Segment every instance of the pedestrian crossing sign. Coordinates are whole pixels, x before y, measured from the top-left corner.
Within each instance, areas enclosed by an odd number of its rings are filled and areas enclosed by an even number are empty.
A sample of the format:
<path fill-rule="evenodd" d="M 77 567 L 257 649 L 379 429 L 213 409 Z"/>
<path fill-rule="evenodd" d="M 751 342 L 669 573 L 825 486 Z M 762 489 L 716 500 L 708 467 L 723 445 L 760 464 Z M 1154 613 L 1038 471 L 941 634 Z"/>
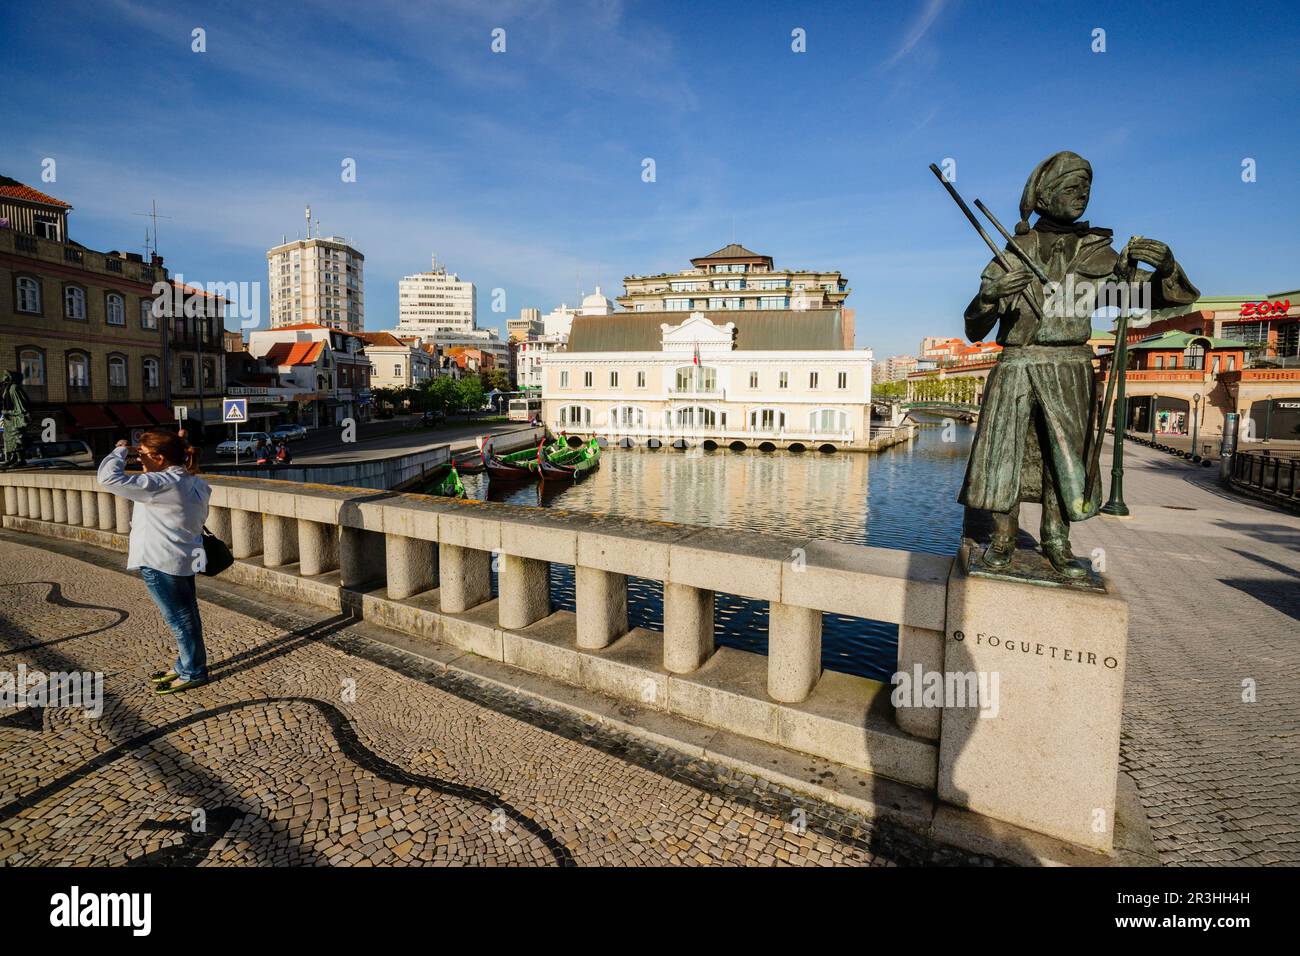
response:
<path fill-rule="evenodd" d="M 223 402 L 223 422 L 228 423 L 243 423 L 247 421 L 247 399 L 241 398 L 235 399 L 225 398 Z"/>

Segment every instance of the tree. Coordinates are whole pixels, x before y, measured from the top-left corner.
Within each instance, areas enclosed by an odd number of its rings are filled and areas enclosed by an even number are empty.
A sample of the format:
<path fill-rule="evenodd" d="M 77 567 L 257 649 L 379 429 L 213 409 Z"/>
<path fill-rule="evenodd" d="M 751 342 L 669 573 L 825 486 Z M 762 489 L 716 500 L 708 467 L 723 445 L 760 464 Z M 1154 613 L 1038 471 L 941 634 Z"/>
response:
<path fill-rule="evenodd" d="M 456 380 L 448 376 L 439 375 L 426 382 L 423 387 L 424 400 L 429 411 L 445 414 L 460 407 L 460 398 Z"/>
<path fill-rule="evenodd" d="M 900 380 L 874 384 L 872 390 L 873 399 L 880 401 L 900 401 L 905 398 L 907 389 L 907 381 Z"/>
<path fill-rule="evenodd" d="M 485 399 L 482 383 L 478 377 L 470 376 L 459 381 L 456 385 L 456 390 L 459 407 L 467 412 L 478 411 L 484 403 Z"/>
<path fill-rule="evenodd" d="M 492 368 L 479 374 L 484 391 L 510 391 L 511 389 L 508 372 L 500 368 Z"/>

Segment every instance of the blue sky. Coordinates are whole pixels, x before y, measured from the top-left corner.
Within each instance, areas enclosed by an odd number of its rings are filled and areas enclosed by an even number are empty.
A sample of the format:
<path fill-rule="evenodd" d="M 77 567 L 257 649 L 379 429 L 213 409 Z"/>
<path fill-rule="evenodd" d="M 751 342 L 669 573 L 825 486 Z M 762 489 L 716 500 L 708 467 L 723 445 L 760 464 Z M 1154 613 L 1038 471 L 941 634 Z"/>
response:
<path fill-rule="evenodd" d="M 858 343 L 885 355 L 914 351 L 923 334 L 962 335 L 961 317 L 987 253 L 926 168 L 952 156 L 963 195 L 983 198 L 1010 227 L 1023 182 L 1035 163 L 1057 149 L 1074 149 L 1094 163 L 1092 222 L 1168 242 L 1202 292 L 1264 294 L 1300 287 L 1300 59 L 1300 25 L 1290 4 L 999 4 L 934 0 L 907 3 L 587 2 L 144 3 L 18 3 L 2 0 L 5 28 L 0 33 L 0 171 L 74 204 L 71 237 L 93 248 L 142 250 L 149 201 L 158 202 L 160 251 L 190 281 L 256 281 L 266 284 L 265 249 L 301 231 L 306 202 L 326 233 L 348 236 L 366 256 L 366 328 L 394 326 L 398 278 L 427 268 L 431 253 L 479 287 L 479 324 L 501 326 L 524 305 L 548 310 L 598 283 L 613 296 L 625 275 L 674 270 L 734 239 L 789 267 L 840 268 L 852 284 Z M 58 182 L 41 184 L 41 160 L 56 158 Z M 344 157 L 357 160 L 357 182 L 340 181 Z M 193 28 L 206 29 L 207 53 L 191 52 Z M 793 29 L 806 30 L 807 53 L 791 52 Z M 506 53 L 491 52 L 491 30 L 505 29 Z M 1256 160 L 1258 181 L 1242 183 L 1241 162 Z M 1093 29 L 1106 30 L 1106 53 L 1091 52 Z M 645 157 L 656 160 L 656 182 L 641 181 Z M 505 289 L 505 313 L 491 311 L 494 288 Z"/>

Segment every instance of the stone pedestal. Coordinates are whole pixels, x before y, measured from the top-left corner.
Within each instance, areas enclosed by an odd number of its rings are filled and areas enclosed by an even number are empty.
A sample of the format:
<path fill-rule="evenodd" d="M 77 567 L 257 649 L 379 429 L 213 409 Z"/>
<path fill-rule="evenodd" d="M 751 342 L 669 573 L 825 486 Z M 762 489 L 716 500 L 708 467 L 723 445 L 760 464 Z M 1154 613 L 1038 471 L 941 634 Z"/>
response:
<path fill-rule="evenodd" d="M 267 567 L 278 567 L 294 563 L 298 560 L 298 537 L 297 522 L 295 518 L 266 513 L 262 517 L 263 564 Z"/>
<path fill-rule="evenodd" d="M 944 650 L 945 699 L 939 745 L 938 797 L 947 803 L 1104 852 L 1112 847 L 1128 623 L 1126 602 L 1087 584 L 1081 587 L 1056 586 L 970 574 L 965 544 L 950 577 Z M 982 689 L 985 700 L 972 700 L 971 687 Z M 966 693 L 965 706 L 957 706 L 958 690 Z"/>
<path fill-rule="evenodd" d="M 500 626 L 507 629 L 522 629 L 548 616 L 551 612 L 549 588 L 550 578 L 550 562 L 520 557 L 504 553 L 499 557 L 498 572 L 498 610 Z"/>
<path fill-rule="evenodd" d="M 402 600 L 436 587 L 438 580 L 438 546 L 436 542 L 394 534 L 388 534 L 385 541 L 385 559 L 388 598 L 395 600 Z"/>
<path fill-rule="evenodd" d="M 580 565 L 575 568 L 575 602 L 577 609 L 577 628 L 576 643 L 579 648 L 600 649 L 608 646 L 628 631 L 627 575 L 605 571 Z"/>
<path fill-rule="evenodd" d="M 816 685 L 821 673 L 822 615 L 820 611 L 770 601 L 769 625 L 768 676 L 768 693 L 774 700 L 790 703 L 797 703 L 806 699 Z"/>
<path fill-rule="evenodd" d="M 259 554 L 262 550 L 262 514 L 238 509 L 230 509 L 231 529 L 231 550 L 234 558 L 243 559 Z"/>
<path fill-rule="evenodd" d="M 338 533 L 337 526 L 307 519 L 299 518 L 297 522 L 298 528 L 298 540 L 299 570 L 301 575 L 309 577 L 323 574 L 338 567 Z"/>
<path fill-rule="evenodd" d="M 491 600 L 491 552 L 439 542 L 439 591 L 440 607 L 443 612 L 458 614 Z"/>
<path fill-rule="evenodd" d="M 684 674 L 694 672 L 712 655 L 715 646 L 714 633 L 715 592 L 686 585 L 664 582 L 664 668 L 673 673 Z"/>

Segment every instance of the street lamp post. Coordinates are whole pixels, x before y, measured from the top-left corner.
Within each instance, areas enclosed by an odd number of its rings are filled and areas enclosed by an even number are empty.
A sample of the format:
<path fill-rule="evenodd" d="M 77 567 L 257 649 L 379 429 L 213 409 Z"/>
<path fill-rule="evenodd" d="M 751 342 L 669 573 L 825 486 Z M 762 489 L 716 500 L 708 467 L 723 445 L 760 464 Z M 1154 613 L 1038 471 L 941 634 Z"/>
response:
<path fill-rule="evenodd" d="M 1152 394 L 1150 402 L 1150 419 L 1151 441 L 1153 447 L 1156 443 L 1157 413 L 1158 395 Z"/>
<path fill-rule="evenodd" d="M 1112 455 L 1112 476 L 1108 501 L 1101 508 L 1102 513 L 1115 516 L 1126 516 L 1130 513 L 1123 499 L 1123 459 L 1125 435 L 1127 427 L 1126 372 L 1127 354 L 1125 322 L 1122 315 L 1117 327 L 1116 347 L 1111 356 L 1110 375 L 1117 375 L 1116 387 L 1113 450 Z"/>
<path fill-rule="evenodd" d="M 1196 450 L 1199 420 L 1199 403 L 1201 399 L 1200 393 L 1195 393 L 1193 397 L 1193 416 L 1192 427 L 1191 458 L 1193 462 L 1199 462 L 1202 458 Z"/>
<path fill-rule="evenodd" d="M 1267 405 L 1266 408 L 1266 419 L 1264 433 L 1262 437 L 1262 442 L 1267 443 L 1269 438 L 1271 423 L 1271 411 L 1273 402 L 1273 398 L 1270 394 L 1266 396 Z"/>

